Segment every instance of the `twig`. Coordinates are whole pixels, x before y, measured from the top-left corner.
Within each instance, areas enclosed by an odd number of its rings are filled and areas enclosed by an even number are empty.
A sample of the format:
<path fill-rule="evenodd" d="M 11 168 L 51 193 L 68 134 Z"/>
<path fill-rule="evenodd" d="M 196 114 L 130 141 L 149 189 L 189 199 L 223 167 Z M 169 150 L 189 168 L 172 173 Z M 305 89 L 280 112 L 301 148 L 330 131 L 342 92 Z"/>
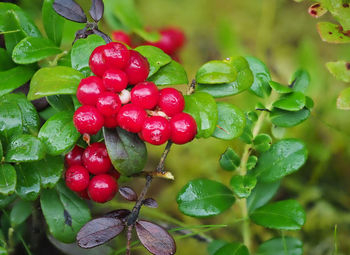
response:
<path fill-rule="evenodd" d="M 131 253 L 131 243 L 132 233 L 133 225 L 129 226 L 128 225 L 127 238 L 127 244 L 126 251 L 126 255 L 130 255 Z"/>
<path fill-rule="evenodd" d="M 170 151 L 172 145 L 172 141 L 169 140 L 163 153 L 157 167 L 156 171 L 163 174 L 165 173 L 164 168 L 164 166 L 165 160 L 167 156 Z"/>

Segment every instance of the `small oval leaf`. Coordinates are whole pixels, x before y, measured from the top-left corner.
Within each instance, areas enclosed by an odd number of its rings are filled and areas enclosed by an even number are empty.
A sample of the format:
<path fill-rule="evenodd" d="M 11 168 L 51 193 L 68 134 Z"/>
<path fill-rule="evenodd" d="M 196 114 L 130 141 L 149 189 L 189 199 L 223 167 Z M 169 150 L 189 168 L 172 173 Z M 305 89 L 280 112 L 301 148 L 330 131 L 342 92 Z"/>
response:
<path fill-rule="evenodd" d="M 138 197 L 135 191 L 131 188 L 127 186 L 123 186 L 125 187 L 120 187 L 119 190 L 120 195 L 127 200 L 132 201 L 136 201 Z"/>
<path fill-rule="evenodd" d="M 0 194 L 3 195 L 7 195 L 12 194 L 15 190 L 17 179 L 16 172 L 13 166 L 9 164 L 0 164 Z"/>
<path fill-rule="evenodd" d="M 32 207 L 32 203 L 28 201 L 20 200 L 17 202 L 16 202 L 12 209 L 10 214 L 10 218 L 11 226 L 14 227 L 15 227 L 23 223 L 32 213 L 33 208 Z"/>
<path fill-rule="evenodd" d="M 55 0 L 53 4 L 53 7 L 56 12 L 63 17 L 69 20 L 74 21 L 80 23 L 85 23 L 87 22 L 87 18 L 82 8 L 73 0 Z"/>
<path fill-rule="evenodd" d="M 89 12 L 93 20 L 96 22 L 100 21 L 103 16 L 104 10 L 104 4 L 102 0 L 92 0 L 92 4 L 90 9 Z"/>
<path fill-rule="evenodd" d="M 147 198 L 143 200 L 143 204 L 148 207 L 152 208 L 156 208 L 158 207 L 158 203 L 152 198 Z"/>
<path fill-rule="evenodd" d="M 278 255 L 282 254 L 295 255 L 302 255 L 303 253 L 303 243 L 299 240 L 293 237 L 287 237 L 289 236 L 285 237 L 279 237 L 268 240 L 261 244 L 258 248 L 256 255 Z"/>
<path fill-rule="evenodd" d="M 202 84 L 213 84 L 228 83 L 232 82 L 236 79 L 237 75 L 236 71 L 233 66 L 229 63 L 222 61 L 214 60 L 208 62 L 199 68 L 196 74 L 196 82 Z"/>
<path fill-rule="evenodd" d="M 254 76 L 254 81 L 250 89 L 254 94 L 260 97 L 266 97 L 271 93 L 271 89 L 269 85 L 269 81 L 271 81 L 271 76 L 269 71 L 267 67 L 263 62 L 256 58 L 251 56 L 249 56 L 245 58 L 248 62 Z"/>
<path fill-rule="evenodd" d="M 18 66 L 11 69 L 5 71 L 1 71 L 0 74 L 0 96 L 4 95 L 11 92 L 17 88 L 18 88 L 27 82 L 31 79 L 35 72 L 35 68 L 28 66 Z M 20 75 L 17 74 L 22 74 Z"/>
<path fill-rule="evenodd" d="M 158 86 L 174 85 L 187 84 L 188 80 L 186 72 L 182 66 L 178 63 L 175 61 L 171 61 L 170 63 L 165 65 L 158 70 L 155 74 L 148 78 L 148 81 L 152 81 L 153 82 Z"/>
<path fill-rule="evenodd" d="M 310 110 L 306 108 L 301 109 L 303 110 L 295 111 L 287 111 L 275 108 L 273 108 L 270 114 L 271 122 L 275 125 L 279 127 L 292 127 L 298 125 L 307 119 L 310 115 Z"/>
<path fill-rule="evenodd" d="M 40 186 L 40 177 L 38 173 L 34 170 L 29 167 L 31 166 L 26 163 L 23 163 L 15 165 L 17 175 L 17 179 L 16 192 L 19 197 L 24 200 L 29 201 L 33 201 L 37 199 L 39 195 L 41 187 Z"/>
<path fill-rule="evenodd" d="M 228 147 L 225 152 L 221 155 L 219 162 L 221 167 L 225 170 L 228 171 L 232 171 L 238 168 L 240 164 L 241 161 L 240 158 L 234 150 L 230 147 Z"/>
<path fill-rule="evenodd" d="M 337 108 L 343 110 L 350 110 L 350 88 L 347 88 L 340 92 L 340 93 L 337 99 Z"/>
<path fill-rule="evenodd" d="M 237 176 L 233 176 L 230 181 L 230 185 L 233 191 L 237 197 L 242 198 L 247 198 L 250 194 L 252 190 L 256 185 L 257 181 L 256 177 L 248 175 L 243 176 L 239 175 L 235 175 Z"/>
<path fill-rule="evenodd" d="M 340 25 L 331 23 L 329 22 L 320 22 L 317 24 L 317 28 L 320 36 L 323 41 L 330 43 L 337 43 L 335 44 L 342 43 L 348 43 L 350 42 L 350 38 L 349 36 L 344 34 L 342 30 Z"/>
<path fill-rule="evenodd" d="M 240 243 L 236 242 L 232 243 L 230 243 L 225 245 L 213 254 L 215 255 L 249 255 L 249 252 L 246 246 Z"/>

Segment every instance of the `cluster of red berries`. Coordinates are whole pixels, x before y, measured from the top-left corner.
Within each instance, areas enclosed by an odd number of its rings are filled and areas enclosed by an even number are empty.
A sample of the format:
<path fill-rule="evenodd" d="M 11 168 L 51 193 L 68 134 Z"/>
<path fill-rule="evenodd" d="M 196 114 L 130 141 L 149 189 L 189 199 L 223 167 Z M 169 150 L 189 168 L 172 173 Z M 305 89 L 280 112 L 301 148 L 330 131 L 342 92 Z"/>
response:
<path fill-rule="evenodd" d="M 106 147 L 104 143 L 97 142 L 90 145 L 85 150 L 79 146 L 75 146 L 65 157 L 65 163 L 67 167 L 65 174 L 65 178 L 66 186 L 73 191 L 77 192 L 83 199 L 90 199 L 96 202 L 103 203 L 112 199 L 118 190 L 117 180 L 119 179 L 120 175 L 113 167 L 109 158 Z"/>
<path fill-rule="evenodd" d="M 95 75 L 81 80 L 77 90 L 77 97 L 82 106 L 76 110 L 73 118 L 75 126 L 80 133 L 94 135 L 104 126 L 110 128 L 114 128 L 118 126 L 130 132 L 139 133 L 140 138 L 152 144 L 157 145 L 163 144 L 170 139 L 177 144 L 183 144 L 189 142 L 195 137 L 197 130 L 197 126 L 195 120 L 188 114 L 182 112 L 185 104 L 183 96 L 178 90 L 171 88 L 166 88 L 161 90 L 152 82 L 146 82 L 149 72 L 149 65 L 147 59 L 137 52 L 133 50 L 128 50 L 124 44 L 113 42 L 105 45 L 97 47 L 90 56 L 90 68 Z M 130 92 L 126 89 L 128 85 L 133 86 Z"/>

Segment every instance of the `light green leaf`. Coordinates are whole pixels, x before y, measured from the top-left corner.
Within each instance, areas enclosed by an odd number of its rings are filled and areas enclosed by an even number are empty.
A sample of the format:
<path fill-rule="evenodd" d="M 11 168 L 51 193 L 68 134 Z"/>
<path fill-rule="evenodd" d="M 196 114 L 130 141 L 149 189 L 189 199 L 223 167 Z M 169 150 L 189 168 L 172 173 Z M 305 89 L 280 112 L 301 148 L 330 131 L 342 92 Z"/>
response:
<path fill-rule="evenodd" d="M 12 165 L 8 164 L 0 164 L 0 194 L 2 195 L 6 195 L 6 196 L 13 193 L 15 190 L 17 179 L 16 172 Z"/>
<path fill-rule="evenodd" d="M 248 175 L 243 176 L 239 175 L 235 175 L 237 176 L 233 176 L 230 181 L 230 185 L 235 195 L 240 198 L 247 198 L 250 194 L 252 190 L 256 185 L 257 181 L 256 177 Z"/>
<path fill-rule="evenodd" d="M 237 74 L 235 68 L 229 63 L 222 61 L 214 60 L 208 62 L 199 68 L 196 74 L 196 82 L 202 84 L 212 84 L 229 83 L 235 81 Z"/>
<path fill-rule="evenodd" d="M 33 67 L 25 66 L 18 66 L 11 69 L 5 71 L 1 71 L 0 74 L 0 96 L 11 92 L 17 88 L 24 84 L 31 79 L 35 72 L 35 70 Z M 22 75 L 17 75 L 20 74 Z"/>
<path fill-rule="evenodd" d="M 302 255 L 303 253 L 303 243 L 299 240 L 293 237 L 276 237 L 278 238 L 273 238 L 262 243 L 258 248 L 256 255 L 279 255 L 283 254 L 294 255 Z"/>
<path fill-rule="evenodd" d="M 11 57 L 6 51 L 6 49 L 2 48 L 0 48 L 0 71 L 5 71 L 15 67 L 16 66 L 13 62 Z"/>
<path fill-rule="evenodd" d="M 263 62 L 256 58 L 251 56 L 249 56 L 245 58 L 248 62 L 251 70 L 254 76 L 254 81 L 250 88 L 250 92 L 251 91 L 256 95 L 263 98 L 264 97 L 268 96 L 271 92 L 271 87 L 270 89 L 269 83 L 271 80 L 271 76 L 269 71 L 265 64 Z"/>
<path fill-rule="evenodd" d="M 47 35 L 49 39 L 53 41 L 59 47 L 61 43 L 64 24 L 64 18 L 63 18 L 55 12 L 52 5 L 53 5 L 54 0 L 44 0 L 42 8 L 42 14 L 43 24 Z"/>
<path fill-rule="evenodd" d="M 153 82 L 158 86 L 174 85 L 187 84 L 188 80 L 187 75 L 184 69 L 180 64 L 173 60 L 170 63 L 160 68 L 155 74 L 148 78 L 148 81 L 152 81 Z"/>
<path fill-rule="evenodd" d="M 308 87 L 310 83 L 310 77 L 309 73 L 306 70 L 300 69 L 294 73 L 290 79 L 289 83 L 291 84 L 290 86 L 293 90 L 294 91 L 298 91 L 304 93 L 306 92 Z"/>
<path fill-rule="evenodd" d="M 269 150 L 270 147 L 272 143 L 272 139 L 269 135 L 265 134 L 258 134 L 254 139 L 253 141 L 254 149 L 259 152 L 261 153 L 266 151 Z"/>
<path fill-rule="evenodd" d="M 20 200 L 13 206 L 13 207 L 10 213 L 10 218 L 11 226 L 14 227 L 15 227 L 21 224 L 26 221 L 26 220 L 32 213 L 32 203 L 28 201 Z"/>
<path fill-rule="evenodd" d="M 284 94 L 293 92 L 293 90 L 289 87 L 281 84 L 277 82 L 271 81 L 270 80 L 269 84 L 272 89 L 281 94 Z"/>
<path fill-rule="evenodd" d="M 350 88 L 346 88 L 340 93 L 337 99 L 337 108 L 343 110 L 350 110 Z"/>
<path fill-rule="evenodd" d="M 338 24 L 334 24 L 329 22 L 320 22 L 317 24 L 317 28 L 320 36 L 323 41 L 330 43 L 350 43 L 350 37 L 341 32 Z"/>
<path fill-rule="evenodd" d="M 301 92 L 294 92 L 289 94 L 281 96 L 278 100 L 273 103 L 273 106 L 280 109 L 288 111 L 298 111 L 304 108 L 305 104 L 305 97 L 303 93 Z"/>
<path fill-rule="evenodd" d="M 12 102 L 4 102 L 0 101 L 0 137 L 3 143 L 4 149 L 6 149 L 6 145 L 10 142 L 10 140 L 12 137 L 22 133 L 23 132 L 22 123 L 22 115 L 20 109 L 17 104 L 16 104 Z"/>
<path fill-rule="evenodd" d="M 334 62 L 330 62 L 326 63 L 326 66 L 330 73 L 338 80 L 349 83 L 350 81 L 350 63 L 345 61 L 338 61 Z"/>

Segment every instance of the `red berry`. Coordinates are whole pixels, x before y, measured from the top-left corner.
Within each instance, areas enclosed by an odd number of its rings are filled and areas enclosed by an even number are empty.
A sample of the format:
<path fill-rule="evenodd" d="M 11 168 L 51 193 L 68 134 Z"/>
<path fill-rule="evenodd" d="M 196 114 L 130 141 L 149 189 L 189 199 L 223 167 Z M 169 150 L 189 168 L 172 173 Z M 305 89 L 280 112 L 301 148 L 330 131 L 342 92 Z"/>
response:
<path fill-rule="evenodd" d="M 108 174 L 115 178 L 116 182 L 120 177 L 120 173 L 114 168 L 113 168 L 106 174 Z"/>
<path fill-rule="evenodd" d="M 96 48 L 95 49 L 90 56 L 89 63 L 90 68 L 93 73 L 98 76 L 102 77 L 102 76 L 107 69 L 108 68 L 103 58 L 102 53 L 105 47 L 105 45 L 102 45 Z"/>
<path fill-rule="evenodd" d="M 88 192 L 89 196 L 93 201 L 101 203 L 104 203 L 112 199 L 115 195 L 118 189 L 118 185 L 115 179 L 111 176 L 107 174 L 102 174 L 100 175 L 94 176 L 91 180 L 89 185 L 88 188 Z"/>
<path fill-rule="evenodd" d="M 103 83 L 101 79 L 95 76 L 91 76 L 81 80 L 79 85 L 77 91 L 76 95 L 80 103 L 84 105 L 91 105 L 95 106 L 98 98 L 102 93 L 104 89 Z"/>
<path fill-rule="evenodd" d="M 121 106 L 121 102 L 118 95 L 112 92 L 105 92 L 98 98 L 97 103 L 97 108 L 100 112 L 101 114 L 105 116 L 109 116 L 116 115 L 118 112 Z"/>
<path fill-rule="evenodd" d="M 93 135 L 97 133 L 103 126 L 104 122 L 103 116 L 101 114 L 95 107 L 87 105 L 84 105 L 79 108 L 75 111 L 73 119 L 76 129 L 82 134 L 88 134 Z"/>
<path fill-rule="evenodd" d="M 126 46 L 121 43 L 116 42 L 112 42 L 105 45 L 102 55 L 105 62 L 109 67 L 110 68 L 121 69 L 125 68 L 129 60 L 130 54 L 130 53 Z"/>
<path fill-rule="evenodd" d="M 116 69 L 109 69 L 104 73 L 103 78 L 103 82 L 105 89 L 115 92 L 120 92 L 126 88 L 128 83 L 127 75 L 123 71 Z"/>
<path fill-rule="evenodd" d="M 141 132 L 141 136 L 143 140 L 154 145 L 160 145 L 164 143 L 170 139 L 171 132 L 170 125 L 167 119 L 163 117 L 157 116 L 154 116 L 147 118 L 148 119 L 144 122 L 143 127 Z"/>
<path fill-rule="evenodd" d="M 168 28 L 160 30 L 160 33 L 161 37 L 159 41 L 153 43 L 149 42 L 146 44 L 152 45 L 159 48 L 165 52 L 166 53 L 170 55 L 174 54 L 179 48 L 183 46 L 185 40 L 185 36 L 181 30 L 174 28 Z"/>
<path fill-rule="evenodd" d="M 88 170 L 82 166 L 78 165 L 74 165 L 67 169 L 66 173 L 65 174 L 65 179 L 67 187 L 72 190 L 77 192 L 82 191 L 88 187 L 89 183 L 89 178 L 90 178 Z"/>
<path fill-rule="evenodd" d="M 112 34 L 112 39 L 115 41 L 124 43 L 129 46 L 131 46 L 131 39 L 129 35 L 123 31 L 119 30 L 120 31 L 114 31 Z"/>
<path fill-rule="evenodd" d="M 184 98 L 180 91 L 177 90 L 173 88 L 166 88 L 161 90 L 160 89 L 160 93 L 158 105 L 164 113 L 165 113 L 170 117 L 171 117 L 183 111 L 184 109 L 185 103 Z"/>
<path fill-rule="evenodd" d="M 69 153 L 65 155 L 65 162 L 68 167 L 70 166 L 77 165 L 82 165 L 82 155 L 84 151 L 84 149 L 76 145 Z"/>
<path fill-rule="evenodd" d="M 96 175 L 108 172 L 111 168 L 112 165 L 105 144 L 100 142 L 97 142 L 90 145 L 90 146 L 86 148 L 83 154 L 82 160 L 84 165 L 89 172 Z"/>
<path fill-rule="evenodd" d="M 130 50 L 130 58 L 128 63 L 125 69 L 125 71 L 127 75 L 129 83 L 133 85 L 146 80 L 148 76 L 149 72 L 149 64 L 146 58 L 136 51 L 132 50 Z"/>
<path fill-rule="evenodd" d="M 184 144 L 193 140 L 197 132 L 197 126 L 195 121 L 192 116 L 186 113 L 180 113 L 176 115 L 170 120 L 171 132 L 171 140 L 176 144 Z"/>
<path fill-rule="evenodd" d="M 141 131 L 143 124 L 147 117 L 147 113 L 140 107 L 133 104 L 127 104 L 122 107 L 118 113 L 117 117 L 119 126 L 124 129 L 130 132 L 137 133 Z"/>
<path fill-rule="evenodd" d="M 87 189 L 85 189 L 82 191 L 76 193 L 82 198 L 88 200 L 90 200 L 90 197 L 89 197 Z"/>
<path fill-rule="evenodd" d="M 108 128 L 114 128 L 118 126 L 117 115 L 114 115 L 110 116 L 105 116 L 104 119 L 104 126 Z"/>
<path fill-rule="evenodd" d="M 157 86 L 152 82 L 142 82 L 137 84 L 136 84 L 131 91 L 131 102 L 134 104 L 139 106 L 144 109 L 152 109 L 156 106 L 158 102 L 159 94 Z"/>

